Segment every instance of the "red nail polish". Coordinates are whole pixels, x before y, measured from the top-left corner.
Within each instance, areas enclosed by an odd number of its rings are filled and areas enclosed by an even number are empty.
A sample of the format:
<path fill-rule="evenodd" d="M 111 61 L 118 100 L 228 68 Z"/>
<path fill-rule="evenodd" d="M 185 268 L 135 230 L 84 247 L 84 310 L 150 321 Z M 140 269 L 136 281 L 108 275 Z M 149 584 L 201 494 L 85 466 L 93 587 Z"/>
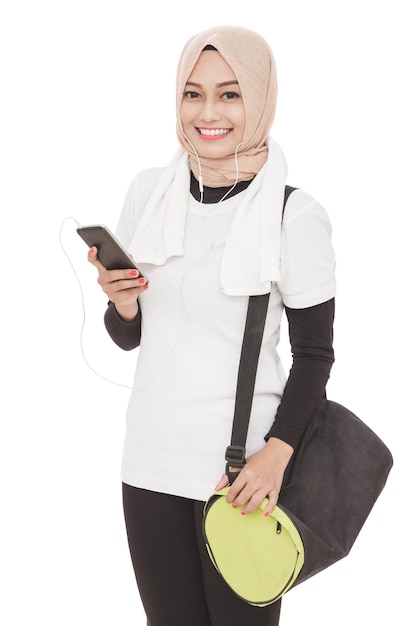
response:
<path fill-rule="evenodd" d="M 268 511 L 264 511 L 264 516 L 267 517 L 269 516 L 269 512 Z"/>
<path fill-rule="evenodd" d="M 247 514 L 243 511 L 241 511 L 241 515 L 244 516 Z"/>
<path fill-rule="evenodd" d="M 138 275 L 138 271 L 133 269 L 130 271 L 130 275 L 134 277 Z"/>

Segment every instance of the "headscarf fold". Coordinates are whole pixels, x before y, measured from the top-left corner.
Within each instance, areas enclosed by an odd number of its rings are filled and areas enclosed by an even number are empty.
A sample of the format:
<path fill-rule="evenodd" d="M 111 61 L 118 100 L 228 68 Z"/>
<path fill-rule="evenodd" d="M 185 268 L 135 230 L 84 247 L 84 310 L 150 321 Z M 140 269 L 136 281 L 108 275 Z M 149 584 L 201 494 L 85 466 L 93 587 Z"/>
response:
<path fill-rule="evenodd" d="M 277 97 L 277 83 L 275 61 L 269 46 L 261 36 L 254 32 L 245 28 L 236 26 L 221 26 L 204 31 L 192 38 L 186 43 L 179 60 L 177 72 L 177 136 L 182 147 L 189 155 L 190 166 L 197 179 L 200 175 L 198 160 L 189 142 L 185 139 L 180 117 L 180 111 L 185 85 L 204 47 L 208 45 L 215 47 L 232 69 L 239 83 L 245 111 L 245 127 L 242 143 L 238 151 L 239 180 L 251 180 L 259 171 L 266 161 L 268 154 L 266 141 L 274 119 Z M 234 184 L 236 177 L 236 166 L 234 154 L 217 159 L 199 157 L 203 184 L 210 187 L 220 187 Z"/>

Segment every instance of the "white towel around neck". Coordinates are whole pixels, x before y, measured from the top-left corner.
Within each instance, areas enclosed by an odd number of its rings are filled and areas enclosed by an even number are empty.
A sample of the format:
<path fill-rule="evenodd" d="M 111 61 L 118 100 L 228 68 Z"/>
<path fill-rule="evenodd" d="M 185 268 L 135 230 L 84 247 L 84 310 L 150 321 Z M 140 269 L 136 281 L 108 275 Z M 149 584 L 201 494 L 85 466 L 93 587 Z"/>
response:
<path fill-rule="evenodd" d="M 242 195 L 242 201 L 237 208 L 225 246 L 220 275 L 220 282 L 223 292 L 228 295 L 240 296 L 266 294 L 270 291 L 272 282 L 278 282 L 280 274 L 280 255 L 281 225 L 287 166 L 282 150 L 273 139 L 268 138 L 268 160 Z M 163 265 L 169 257 L 183 255 L 190 180 L 190 172 L 188 164 L 188 154 L 180 149 L 159 179 L 147 203 L 128 250 L 137 262 Z"/>

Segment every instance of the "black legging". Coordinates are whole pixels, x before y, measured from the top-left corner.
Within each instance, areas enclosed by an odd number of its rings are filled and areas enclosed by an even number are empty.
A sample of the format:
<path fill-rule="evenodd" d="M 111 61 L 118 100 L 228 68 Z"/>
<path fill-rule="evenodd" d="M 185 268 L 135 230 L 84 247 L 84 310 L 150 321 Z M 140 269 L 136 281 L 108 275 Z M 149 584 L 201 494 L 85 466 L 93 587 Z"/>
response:
<path fill-rule="evenodd" d="M 244 602 L 228 588 L 211 563 L 203 540 L 201 528 L 203 502 L 183 498 L 140 489 L 123 484 L 123 502 L 128 540 L 133 565 L 139 590 L 149 626 L 277 626 L 279 622 L 280 601 L 263 608 L 254 607 Z"/>

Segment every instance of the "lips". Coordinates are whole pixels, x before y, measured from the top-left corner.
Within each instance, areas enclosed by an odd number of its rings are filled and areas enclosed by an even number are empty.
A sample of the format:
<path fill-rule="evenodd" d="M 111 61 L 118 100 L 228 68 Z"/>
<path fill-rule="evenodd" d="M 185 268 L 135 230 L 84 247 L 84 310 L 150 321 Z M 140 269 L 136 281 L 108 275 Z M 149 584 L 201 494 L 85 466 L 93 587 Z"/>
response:
<path fill-rule="evenodd" d="M 197 128 L 198 131 L 202 139 L 207 140 L 216 140 L 221 139 L 227 136 L 231 132 L 231 128 Z"/>

